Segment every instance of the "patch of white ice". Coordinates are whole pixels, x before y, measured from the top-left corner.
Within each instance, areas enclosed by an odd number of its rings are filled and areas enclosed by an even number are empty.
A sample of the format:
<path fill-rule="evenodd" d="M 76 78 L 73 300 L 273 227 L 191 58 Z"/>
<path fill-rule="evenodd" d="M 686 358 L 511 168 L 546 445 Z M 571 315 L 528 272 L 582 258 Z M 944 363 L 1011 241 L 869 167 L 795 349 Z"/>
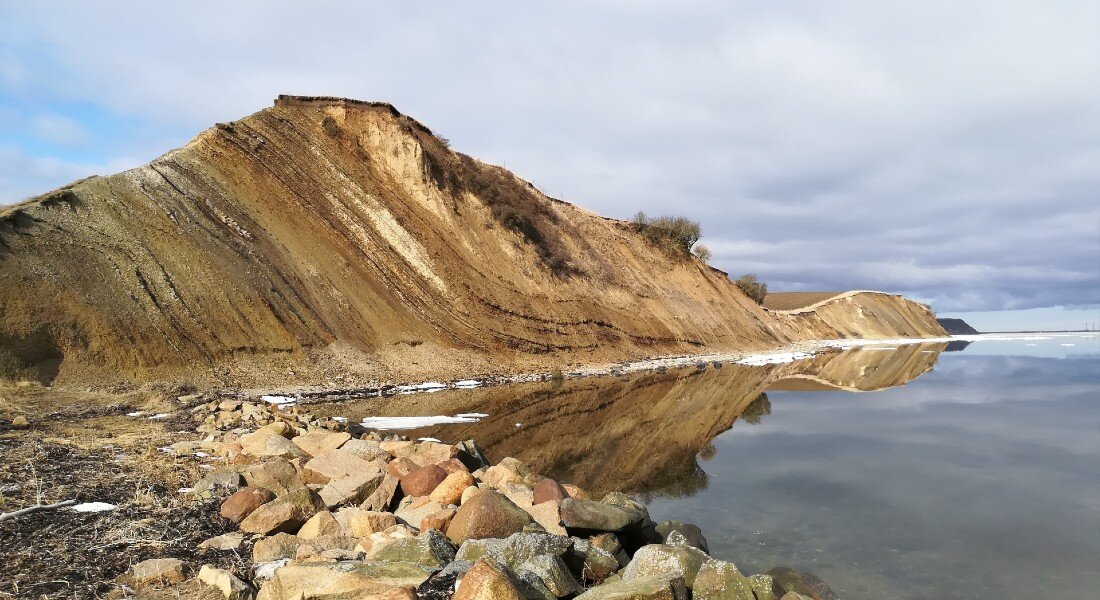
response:
<path fill-rule="evenodd" d="M 158 420 L 167 418 L 172 415 L 168 413 L 159 413 L 148 417 L 148 419 L 153 420 Z"/>
<path fill-rule="evenodd" d="M 378 417 L 367 417 L 360 422 L 363 427 L 379 430 L 389 430 L 412 429 L 437 425 L 449 424 L 472 423 L 476 422 L 486 415 L 480 415 L 466 414 L 468 415 L 444 416 L 446 415 L 426 416 Z"/>
<path fill-rule="evenodd" d="M 759 366 L 773 364 L 783 364 L 814 357 L 812 353 L 804 352 L 782 352 L 778 353 L 769 353 L 753 355 L 738 360 L 736 364 L 755 366 Z"/>
<path fill-rule="evenodd" d="M 434 442 L 439 443 L 442 441 L 438 439 L 433 437 L 422 437 L 417 439 L 417 441 L 424 442 Z"/>
<path fill-rule="evenodd" d="M 128 413 L 127 412 L 126 416 L 131 417 L 139 417 L 144 415 L 146 413 L 143 411 L 136 411 Z"/>
<path fill-rule="evenodd" d="M 109 503 L 101 502 L 89 502 L 73 505 L 72 509 L 77 512 L 102 512 L 114 510 L 117 506 Z"/>
<path fill-rule="evenodd" d="M 262 395 L 261 400 L 270 404 L 279 405 L 291 405 L 297 402 L 296 398 L 288 396 L 276 395 Z"/>
<path fill-rule="evenodd" d="M 459 388 L 473 388 L 481 386 L 482 382 L 478 380 L 461 380 L 453 383 L 454 387 Z"/>

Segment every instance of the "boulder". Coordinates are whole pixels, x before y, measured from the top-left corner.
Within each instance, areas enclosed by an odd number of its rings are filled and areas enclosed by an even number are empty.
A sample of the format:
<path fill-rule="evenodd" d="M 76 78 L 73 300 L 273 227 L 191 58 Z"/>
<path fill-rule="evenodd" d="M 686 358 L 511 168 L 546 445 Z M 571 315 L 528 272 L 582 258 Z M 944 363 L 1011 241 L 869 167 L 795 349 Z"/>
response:
<path fill-rule="evenodd" d="M 675 521 L 668 521 L 657 525 L 655 529 L 659 537 L 660 542 L 672 545 L 678 545 L 669 541 L 669 535 L 673 533 L 679 533 L 686 542 L 686 544 L 702 550 L 709 554 L 709 548 L 706 540 L 701 530 L 697 525 Z"/>
<path fill-rule="evenodd" d="M 237 491 L 245 484 L 243 476 L 238 471 L 224 471 L 206 475 L 198 481 L 192 486 L 191 494 L 197 497 L 209 499 L 220 495 L 224 493 L 232 493 Z"/>
<path fill-rule="evenodd" d="M 416 442 L 408 440 L 386 440 L 379 443 L 379 447 L 390 454 L 395 459 L 403 457 L 415 451 Z"/>
<path fill-rule="evenodd" d="M 569 530 L 577 530 L 581 532 L 615 532 L 640 525 L 643 517 L 633 511 L 617 506 L 589 500 L 580 500 L 572 498 L 567 498 L 561 502 L 560 517 L 563 525 Z"/>
<path fill-rule="evenodd" d="M 513 482 L 507 482 L 500 485 L 497 489 L 497 491 L 509 498 L 513 503 L 522 508 L 528 508 L 534 505 L 532 489 L 525 485 Z"/>
<path fill-rule="evenodd" d="M 569 496 L 563 487 L 556 481 L 550 478 L 545 478 L 536 483 L 532 490 L 533 499 L 532 502 L 535 505 L 550 501 L 555 501 L 560 502 Z"/>
<path fill-rule="evenodd" d="M 464 490 L 461 497 L 460 504 L 465 504 L 468 500 L 481 491 L 479 487 L 472 485 Z"/>
<path fill-rule="evenodd" d="M 497 464 L 488 468 L 481 477 L 482 481 L 491 487 L 496 488 L 505 483 L 525 483 L 532 484 L 537 483 L 537 479 L 534 481 L 530 481 L 536 477 L 525 464 L 514 458 L 510 457 L 506 457 Z"/>
<path fill-rule="evenodd" d="M 790 591 L 783 595 L 779 600 L 813 600 L 811 597 L 803 595 L 793 591 Z"/>
<path fill-rule="evenodd" d="M 521 531 L 532 519 L 528 514 L 504 496 L 494 491 L 482 491 L 465 502 L 457 511 L 448 528 L 447 535 L 454 542 L 460 544 L 469 539 L 494 538 L 502 538 Z"/>
<path fill-rule="evenodd" d="M 342 478 L 348 475 L 372 475 L 380 473 L 382 468 L 378 462 L 369 462 L 350 452 L 338 448 L 329 450 L 310 459 L 303 467 L 303 474 L 308 474 L 311 479 L 321 483 Z"/>
<path fill-rule="evenodd" d="M 454 457 L 458 454 L 458 450 L 453 446 L 437 442 L 422 442 L 415 445 L 413 450 L 409 454 L 402 455 L 420 466 L 424 466 L 441 463 Z"/>
<path fill-rule="evenodd" d="M 756 600 L 777 600 L 773 590 L 773 581 L 771 576 L 763 574 L 755 574 L 748 577 L 749 583 L 753 591 Z"/>
<path fill-rule="evenodd" d="M 394 514 L 398 521 L 412 527 L 419 528 L 423 519 L 443 509 L 443 506 L 427 497 L 421 497 L 419 498 L 407 498 L 403 500 Z"/>
<path fill-rule="evenodd" d="M 470 473 L 469 469 L 460 461 L 454 457 L 436 464 L 446 471 L 449 474 L 457 472 L 463 472 Z"/>
<path fill-rule="evenodd" d="M 440 568 L 444 567 L 455 558 L 455 548 L 445 536 L 437 530 L 428 530 L 413 538 L 398 539 L 387 545 L 377 552 L 371 552 L 372 561 L 383 562 L 406 562 Z"/>
<path fill-rule="evenodd" d="M 818 577 L 812 573 L 799 571 L 785 566 L 779 566 L 768 571 L 767 575 L 771 576 L 773 583 L 773 591 L 776 596 L 782 596 L 789 592 L 794 592 L 811 598 L 815 600 L 836 600 L 838 596 Z"/>
<path fill-rule="evenodd" d="M 592 545 L 605 551 L 614 556 L 621 566 L 625 567 L 629 563 L 630 559 L 618 537 L 610 533 L 604 533 L 592 537 L 588 540 Z"/>
<path fill-rule="evenodd" d="M 380 532 L 393 526 L 397 523 L 395 516 L 389 512 L 369 511 L 359 509 L 350 515 L 348 529 L 352 536 L 357 537 L 365 537 L 373 533 Z"/>
<path fill-rule="evenodd" d="M 228 550 L 234 550 L 240 547 L 244 541 L 245 535 L 239 532 L 232 532 L 209 538 L 198 545 L 198 549 L 223 551 Z"/>
<path fill-rule="evenodd" d="M 298 472 L 289 461 L 280 459 L 266 461 L 260 464 L 250 466 L 242 473 L 248 486 L 266 488 L 278 495 L 284 494 L 292 490 L 304 487 L 303 483 L 299 477 Z"/>
<path fill-rule="evenodd" d="M 134 585 L 167 584 L 175 584 L 186 580 L 183 561 L 173 558 L 162 558 L 142 561 L 133 565 L 130 570 L 128 578 Z"/>
<path fill-rule="evenodd" d="M 241 531 L 266 535 L 276 532 L 294 533 L 311 517 L 317 512 L 324 509 L 324 505 L 318 496 L 308 489 L 303 488 L 288 493 L 260 506 L 239 523 Z"/>
<path fill-rule="evenodd" d="M 242 436 L 240 440 L 243 453 L 262 459 L 275 457 L 287 459 L 302 458 L 307 456 L 305 452 L 291 441 L 282 436 L 271 433 L 265 433 L 261 430 L 254 433 Z"/>
<path fill-rule="evenodd" d="M 664 577 L 668 578 L 681 577 L 690 589 L 693 585 L 697 574 L 701 566 L 710 558 L 699 549 L 688 546 L 671 546 L 663 544 L 650 544 L 639 549 L 625 568 L 623 574 L 623 581 L 654 577 Z"/>
<path fill-rule="evenodd" d="M 336 479 L 332 479 L 320 490 L 319 495 L 326 507 L 331 508 L 347 504 L 358 504 L 370 496 L 382 483 L 385 477 L 380 471 L 368 473 L 347 475 Z"/>
<path fill-rule="evenodd" d="M 416 596 L 407 586 L 390 583 L 385 579 L 377 577 L 362 563 L 350 562 L 314 563 L 285 565 L 275 570 L 272 578 L 261 588 L 256 600 L 324 600 L 369 598 L 373 600 L 415 600 Z"/>
<path fill-rule="evenodd" d="M 432 530 L 433 529 L 441 532 L 445 532 L 450 522 L 456 513 L 455 509 L 445 508 L 422 518 L 419 528 L 422 531 Z"/>
<path fill-rule="evenodd" d="M 295 557 L 301 541 L 296 535 L 285 533 L 278 533 L 257 540 L 252 549 L 252 559 L 255 564 L 264 563 L 284 559 L 291 559 Z"/>
<path fill-rule="evenodd" d="M 468 487 L 472 486 L 475 482 L 472 476 L 467 471 L 456 471 L 448 474 L 434 489 L 430 494 L 431 499 L 443 505 L 458 505 L 461 501 L 463 491 Z"/>
<path fill-rule="evenodd" d="M 489 561 L 482 560 L 476 562 L 466 573 L 461 580 L 452 600 L 526 600 L 517 587 L 503 570 L 498 566 Z"/>
<path fill-rule="evenodd" d="M 199 581 L 218 590 L 226 600 L 246 600 L 252 598 L 253 590 L 249 585 L 235 576 L 229 571 L 217 568 L 211 565 L 203 565 L 200 569 L 198 576 Z"/>
<path fill-rule="evenodd" d="M 312 560 L 328 559 L 341 560 L 355 560 L 359 558 L 359 553 L 354 550 L 359 542 L 356 538 L 339 535 L 331 535 L 310 539 L 301 539 L 293 556 L 295 562 L 306 562 Z"/>
<path fill-rule="evenodd" d="M 694 600 L 756 600 L 749 581 L 732 563 L 711 559 L 705 562 L 698 571 L 692 590 Z"/>
<path fill-rule="evenodd" d="M 297 533 L 297 537 L 301 539 L 313 539 L 325 536 L 333 536 L 341 534 L 341 526 L 330 511 L 325 510 L 317 513 L 311 517 L 305 522 Z"/>
<path fill-rule="evenodd" d="M 350 439 L 338 448 L 369 462 L 378 462 L 376 461 L 388 462 L 391 458 L 390 454 L 383 450 L 377 442 L 359 439 Z"/>
<path fill-rule="evenodd" d="M 622 580 L 604 584 L 591 588 L 584 593 L 576 597 L 576 600 L 685 600 L 689 598 L 688 591 L 682 579 L 678 578 L 670 580 L 658 577 L 629 580 Z"/>
<path fill-rule="evenodd" d="M 589 541 L 574 538 L 572 548 L 563 558 L 575 575 L 586 581 L 603 581 L 617 572 L 622 565 L 615 555 L 602 548 L 596 546 Z"/>
<path fill-rule="evenodd" d="M 567 535 L 566 529 L 561 524 L 558 501 L 551 500 L 532 506 L 523 508 L 532 518 L 537 523 L 547 532 L 556 535 Z"/>
<path fill-rule="evenodd" d="M 447 472 L 435 464 L 430 464 L 410 471 L 399 479 L 402 492 L 407 496 L 429 496 L 448 476 Z"/>
<path fill-rule="evenodd" d="M 398 493 L 399 479 L 388 474 L 383 476 L 383 479 L 377 488 L 360 504 L 360 508 L 367 510 L 382 511 L 392 509 L 395 503 L 395 498 L 399 499 Z"/>
<path fill-rule="evenodd" d="M 570 551 L 574 543 L 570 538 L 543 533 L 517 533 L 503 539 L 471 539 L 463 542 L 456 555 L 456 560 L 474 561 L 485 558 L 489 558 L 513 570 L 532 558 L 543 555 L 564 556 Z"/>
<path fill-rule="evenodd" d="M 525 561 L 515 569 L 516 576 L 524 587 L 547 590 L 553 599 L 580 594 L 583 590 L 581 585 L 569 570 L 559 555 L 549 554 L 540 554 Z M 533 595 L 528 592 L 528 596 Z"/>
<path fill-rule="evenodd" d="M 398 478 L 400 478 L 412 471 L 420 468 L 420 465 L 406 458 L 402 457 L 389 462 L 386 468 L 386 473 L 391 476 Z"/>
<path fill-rule="evenodd" d="M 241 522 L 261 506 L 275 499 L 275 494 L 268 489 L 256 487 L 246 487 L 229 496 L 222 504 L 220 510 L 220 515 L 235 524 Z"/>
<path fill-rule="evenodd" d="M 291 440 L 295 444 L 311 457 L 315 457 L 325 452 L 339 448 L 351 439 L 351 435 L 345 432 L 334 432 L 323 429 L 312 429 L 305 434 L 296 437 Z"/>

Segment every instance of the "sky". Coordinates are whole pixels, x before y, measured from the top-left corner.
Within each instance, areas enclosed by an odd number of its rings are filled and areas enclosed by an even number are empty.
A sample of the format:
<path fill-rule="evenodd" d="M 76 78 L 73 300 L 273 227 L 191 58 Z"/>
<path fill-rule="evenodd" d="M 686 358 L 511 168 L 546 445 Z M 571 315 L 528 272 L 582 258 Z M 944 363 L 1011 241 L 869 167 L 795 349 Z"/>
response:
<path fill-rule="evenodd" d="M 136 167 L 185 142 L 215 122 L 234 120 L 268 106 L 280 92 L 388 101 L 450 140 L 453 148 L 509 168 L 551 195 L 613 217 L 628 218 L 637 211 L 688 216 L 701 222 L 713 265 L 735 276 L 755 272 L 773 291 L 873 289 L 897 292 L 930 304 L 939 313 L 980 319 L 987 328 L 1080 328 L 1100 317 L 1100 3 L 1083 0 L 999 0 L 896 2 L 840 0 L 462 2 L 35 2 L 0 1 L 0 204 L 13 203 L 81 177 Z"/>

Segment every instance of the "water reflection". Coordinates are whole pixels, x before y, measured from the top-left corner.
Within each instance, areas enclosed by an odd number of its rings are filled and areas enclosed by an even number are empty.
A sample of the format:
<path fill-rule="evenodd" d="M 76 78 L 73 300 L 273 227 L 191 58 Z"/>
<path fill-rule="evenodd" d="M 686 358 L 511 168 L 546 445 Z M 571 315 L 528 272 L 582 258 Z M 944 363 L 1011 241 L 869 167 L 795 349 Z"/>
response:
<path fill-rule="evenodd" d="M 772 412 L 766 389 L 821 389 L 866 391 L 898 386 L 930 370 L 946 344 L 906 346 L 896 350 L 860 349 L 820 354 L 810 359 L 782 365 L 748 366 L 727 364 L 723 368 L 689 369 L 544 383 L 376 399 L 320 407 L 319 412 L 350 417 L 447 414 L 478 412 L 490 415 L 477 423 L 442 425 L 407 431 L 407 435 L 432 437 L 447 441 L 475 438 L 494 462 L 508 456 L 519 458 L 543 474 L 577 484 L 598 494 L 616 489 L 638 493 L 647 499 L 691 496 L 707 488 L 709 478 L 696 459 L 714 457 L 713 439 L 740 419 L 747 423 L 758 423 Z"/>

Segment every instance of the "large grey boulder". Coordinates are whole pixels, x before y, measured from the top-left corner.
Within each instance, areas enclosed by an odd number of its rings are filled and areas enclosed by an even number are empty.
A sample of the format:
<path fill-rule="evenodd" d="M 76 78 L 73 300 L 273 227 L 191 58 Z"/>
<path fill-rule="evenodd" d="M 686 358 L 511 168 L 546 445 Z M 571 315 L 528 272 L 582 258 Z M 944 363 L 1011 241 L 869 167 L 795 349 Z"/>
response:
<path fill-rule="evenodd" d="M 704 563 L 697 573 L 692 590 L 694 600 L 756 600 L 749 580 L 737 568 L 733 563 L 710 559 Z"/>
<path fill-rule="evenodd" d="M 660 577 L 650 577 L 627 581 L 623 580 L 594 587 L 577 597 L 576 600 L 685 600 L 689 598 L 688 591 L 681 578 L 676 578 L 671 580 Z"/>
<path fill-rule="evenodd" d="M 525 561 L 514 570 L 523 587 L 541 591 L 544 590 L 549 594 L 551 599 L 575 595 L 584 591 L 581 585 L 572 574 L 559 555 L 548 554 L 541 554 Z"/>
<path fill-rule="evenodd" d="M 699 549 L 688 546 L 671 546 L 663 544 L 650 544 L 639 549 L 623 572 L 623 581 L 653 577 L 682 577 L 686 585 L 691 588 L 701 567 L 710 557 Z"/>

